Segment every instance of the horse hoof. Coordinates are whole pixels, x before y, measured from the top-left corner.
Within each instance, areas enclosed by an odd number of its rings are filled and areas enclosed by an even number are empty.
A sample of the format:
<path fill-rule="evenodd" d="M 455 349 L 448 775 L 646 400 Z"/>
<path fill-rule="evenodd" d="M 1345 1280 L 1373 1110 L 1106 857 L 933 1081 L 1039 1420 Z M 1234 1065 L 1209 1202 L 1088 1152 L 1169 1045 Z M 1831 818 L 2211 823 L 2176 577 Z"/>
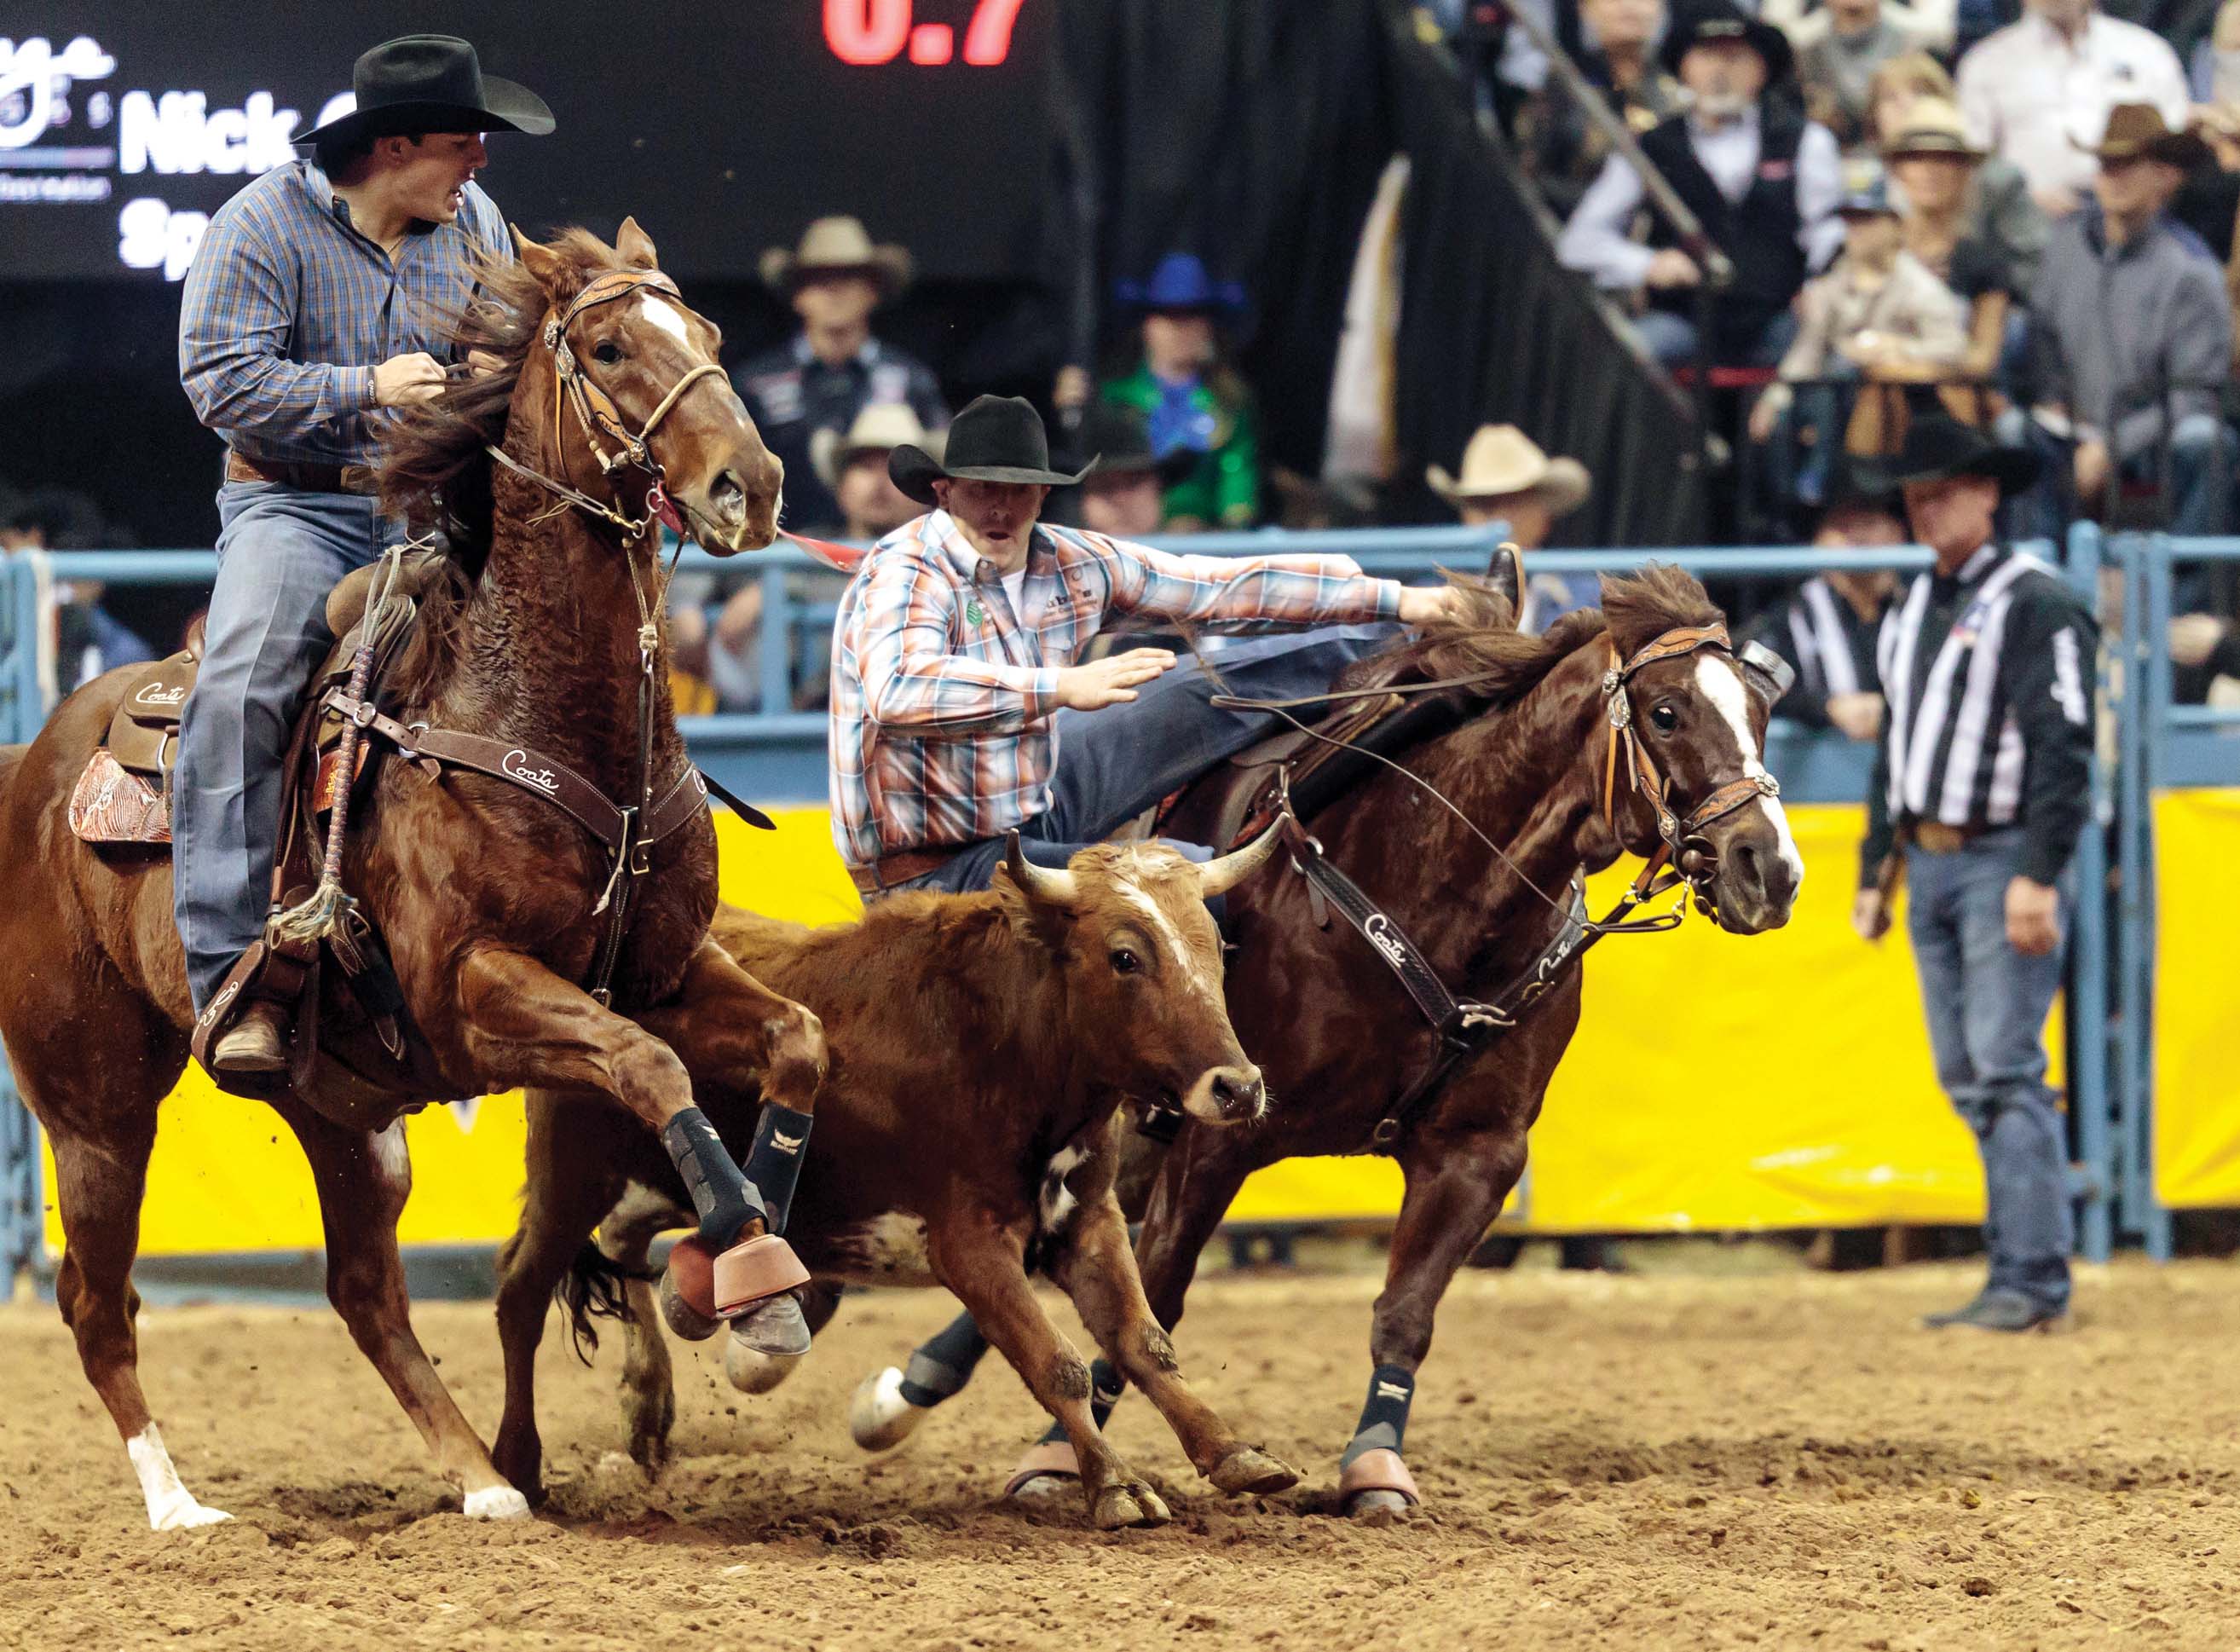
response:
<path fill-rule="evenodd" d="M 1289 1489 L 1298 1482 L 1299 1474 L 1263 1450 L 1248 1446 L 1239 1448 L 1218 1464 L 1209 1477 L 1217 1489 L 1230 1495 L 1267 1495 Z"/>
<path fill-rule="evenodd" d="M 1143 1483 L 1117 1483 L 1106 1487 L 1096 1498 L 1092 1519 L 1097 1529 L 1105 1530 L 1152 1527 L 1166 1523 L 1172 1516 L 1163 1502 Z"/>
<path fill-rule="evenodd" d="M 524 1495 L 512 1486 L 501 1484 L 467 1493 L 463 1501 L 463 1512 L 469 1519 L 497 1521 L 527 1517 L 530 1506 Z"/>
<path fill-rule="evenodd" d="M 1079 1483 L 1077 1476 L 1050 1473 L 1038 1473 L 1021 1477 L 1005 1490 L 1005 1500 L 1017 1503 L 1038 1506 L 1056 1503 L 1077 1495 Z"/>
<path fill-rule="evenodd" d="M 1403 1494 L 1386 1489 L 1370 1489 L 1357 1494 L 1348 1503 L 1346 1512 L 1350 1517 L 1383 1523 L 1403 1515 L 1413 1505 Z"/>
<path fill-rule="evenodd" d="M 795 1354 L 768 1354 L 749 1345 L 735 1330 L 725 1350 L 725 1373 L 734 1389 L 747 1395 L 763 1395 L 774 1389 L 790 1376 L 803 1357 Z"/>
<path fill-rule="evenodd" d="M 797 1362 L 810 1350 L 811 1336 L 799 1302 L 789 1293 L 767 1299 L 730 1321 L 732 1346 L 772 1359 Z"/>
<path fill-rule="evenodd" d="M 679 1282 L 674 1252 L 670 1268 L 662 1275 L 657 1295 L 663 1320 L 672 1332 L 686 1341 L 699 1342 L 713 1336 L 723 1322 L 687 1298 L 686 1288 Z M 679 1242 L 678 1251 L 683 1249 L 683 1242 Z"/>
<path fill-rule="evenodd" d="M 901 1394 L 903 1375 L 899 1368 L 889 1367 L 861 1382 L 851 1398 L 849 1417 L 850 1430 L 856 1445 L 867 1451 L 884 1451 L 900 1445 L 910 1436 L 928 1413 L 928 1409 L 913 1405 Z"/>

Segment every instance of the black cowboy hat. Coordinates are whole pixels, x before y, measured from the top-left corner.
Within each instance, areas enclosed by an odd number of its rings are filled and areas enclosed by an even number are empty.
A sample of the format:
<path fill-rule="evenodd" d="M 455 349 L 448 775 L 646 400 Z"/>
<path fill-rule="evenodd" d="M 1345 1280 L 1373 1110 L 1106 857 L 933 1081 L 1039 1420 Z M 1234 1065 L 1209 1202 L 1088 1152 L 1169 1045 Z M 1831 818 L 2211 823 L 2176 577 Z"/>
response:
<path fill-rule="evenodd" d="M 924 504 L 936 503 L 932 483 L 942 478 L 980 480 L 1008 483 L 1067 486 L 1078 483 L 1097 466 L 1094 457 L 1080 471 L 1070 475 L 1052 470 L 1044 425 L 1035 408 L 1023 398 L 982 395 L 959 413 L 948 427 L 941 461 L 914 443 L 896 447 L 889 455 L 889 476 L 902 493 Z"/>
<path fill-rule="evenodd" d="M 1200 456 L 1187 448 L 1178 449 L 1162 458 L 1154 454 L 1149 435 L 1147 418 L 1139 410 L 1098 399 L 1090 404 L 1070 445 L 1073 456 L 1093 456 L 1088 462 L 1101 476 L 1148 472 L 1155 475 L 1163 486 L 1172 486 L 1197 467 Z"/>
<path fill-rule="evenodd" d="M 548 104 L 521 84 L 483 73 L 474 47 L 465 40 L 447 35 L 419 34 L 392 39 L 369 50 L 356 61 L 352 78 L 357 106 L 350 112 L 292 139 L 297 145 L 329 143 L 400 133 L 515 131 L 537 137 L 552 132 L 557 123 Z"/>
<path fill-rule="evenodd" d="M 1659 56 L 1664 67 L 1677 77 L 1683 57 L 1694 46 L 1737 40 L 1753 49 L 1764 63 L 1766 89 L 1770 90 L 1788 80 L 1793 71 L 1794 50 L 1783 30 L 1717 0 L 1703 0 L 1676 16 L 1663 43 Z"/>
<path fill-rule="evenodd" d="M 1963 476 L 1982 476 L 1997 483 L 2003 498 L 2029 489 L 2040 470 L 2038 456 L 2027 448 L 2003 446 L 1940 410 L 1914 415 L 1899 450 L 1875 463 L 1860 462 L 1861 483 L 1870 490 L 1897 491 L 1910 484 L 1939 482 Z"/>

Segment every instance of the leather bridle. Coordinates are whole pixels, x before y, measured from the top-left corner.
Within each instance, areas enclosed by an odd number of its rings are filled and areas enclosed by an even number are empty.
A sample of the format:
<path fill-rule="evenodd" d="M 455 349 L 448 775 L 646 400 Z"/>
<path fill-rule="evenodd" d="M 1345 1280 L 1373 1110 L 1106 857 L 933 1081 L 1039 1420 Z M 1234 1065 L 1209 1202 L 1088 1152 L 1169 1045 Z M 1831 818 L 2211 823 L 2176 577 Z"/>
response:
<path fill-rule="evenodd" d="M 1723 623 L 1675 628 L 1658 635 L 1626 659 L 1610 643 L 1610 663 L 1601 682 L 1608 732 L 1602 796 L 1602 814 L 1605 828 L 1623 847 L 1616 820 L 1616 783 L 1619 769 L 1625 769 L 1631 789 L 1645 799 L 1653 813 L 1660 841 L 1633 885 L 1637 898 L 1644 899 L 1673 883 L 1657 882 L 1669 863 L 1677 877 L 1688 883 L 1699 907 L 1710 914 L 1716 909 L 1710 884 L 1717 865 L 1716 852 L 1703 834 L 1710 825 L 1761 798 L 1779 797 L 1779 783 L 1768 772 L 1743 776 L 1717 788 L 1682 818 L 1670 805 L 1670 780 L 1661 773 L 1637 729 L 1629 684 L 1646 666 L 1710 649 L 1729 655 L 1744 673 L 1763 673 L 1776 700 L 1794 675 L 1784 661 L 1758 643 L 1748 643 L 1737 652 Z"/>

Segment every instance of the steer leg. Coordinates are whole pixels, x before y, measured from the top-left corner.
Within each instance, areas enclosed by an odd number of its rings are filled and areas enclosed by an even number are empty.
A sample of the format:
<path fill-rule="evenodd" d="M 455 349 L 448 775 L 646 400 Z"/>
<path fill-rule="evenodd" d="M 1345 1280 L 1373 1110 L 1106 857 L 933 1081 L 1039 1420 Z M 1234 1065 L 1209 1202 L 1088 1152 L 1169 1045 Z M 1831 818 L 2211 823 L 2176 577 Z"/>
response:
<path fill-rule="evenodd" d="M 1003 1354 L 1042 1405 L 1065 1426 L 1079 1456 L 1083 1492 L 1094 1522 L 1101 1529 L 1163 1524 L 1171 1517 L 1166 1506 L 1150 1487 L 1130 1471 L 1097 1429 L 1090 1413 L 1091 1382 L 1089 1364 L 1051 1323 L 1033 1294 L 1023 1266 L 1023 1237 L 986 1212 L 974 1210 L 931 1224 L 928 1246 L 935 1271 L 965 1306 L 991 1344 Z"/>
<path fill-rule="evenodd" d="M 1105 1355 L 1127 1381 L 1140 1388 L 1167 1420 L 1197 1470 L 1225 1493 L 1267 1494 L 1296 1485 L 1299 1475 L 1265 1451 L 1245 1443 L 1183 1380 L 1170 1340 L 1151 1315 L 1129 1244 L 1126 1225 L 1117 1198 L 1109 1192 L 1081 1208 L 1051 1260 L 1050 1275 L 1068 1291 Z"/>
<path fill-rule="evenodd" d="M 1341 1458 L 1340 1494 L 1350 1513 L 1410 1507 L 1421 1498 L 1401 1455 L 1417 1372 L 1430 1349 L 1436 1309 L 1457 1269 L 1494 1221 L 1523 1169 L 1525 1150 L 1522 1127 L 1412 1144 L 1402 1163 L 1407 1182 L 1389 1254 L 1387 1283 L 1375 1302 L 1371 1346 L 1374 1370 L 1357 1433 Z"/>
<path fill-rule="evenodd" d="M 658 1477 L 668 1464 L 675 1416 L 673 1367 L 652 1282 L 648 1278 L 652 1242 L 663 1230 L 685 1225 L 690 1219 L 665 1196 L 632 1186 L 600 1224 L 597 1241 L 601 1252 L 627 1276 L 624 1290 L 624 1354 L 621 1406 L 631 1457 L 650 1478 Z"/>
<path fill-rule="evenodd" d="M 699 1216 L 696 1309 L 712 1314 L 717 1293 L 736 1292 L 739 1319 L 774 1326 L 774 1340 L 786 1347 L 806 1341 L 797 1306 L 785 1292 L 801 1274 L 783 1241 L 770 1233 L 770 1211 L 693 1101 L 690 1078 L 677 1051 L 645 1027 L 617 1014 L 525 954 L 485 945 L 470 951 L 458 969 L 456 991 L 463 1036 L 477 1076 L 490 1082 L 610 1095 L 660 1134 Z M 757 1052 L 773 1093 L 809 1100 L 824 1067 L 822 1029 L 812 1014 L 761 989 L 730 964 L 730 972 L 753 989 L 743 1001 L 766 1014 L 739 1042 Z M 688 974 L 686 989 L 708 982 L 715 963 L 729 964 L 728 955 L 704 941 Z M 690 1030 L 698 1026 L 686 1003 L 663 1012 L 663 1028 Z M 718 1014 L 743 1008 L 737 996 L 697 1006 Z"/>
<path fill-rule="evenodd" d="M 471 1518 L 498 1519 L 523 1515 L 529 1509 L 523 1494 L 499 1472 L 479 1436 L 463 1416 L 413 1330 L 397 1229 L 412 1183 L 403 1120 L 377 1135 L 341 1128 L 306 1108 L 284 1101 L 276 1104 L 302 1145 L 312 1169 L 320 1202 L 327 1252 L 328 1296 L 362 1352 L 380 1374 L 447 1475 L 462 1489 L 464 1512 Z"/>

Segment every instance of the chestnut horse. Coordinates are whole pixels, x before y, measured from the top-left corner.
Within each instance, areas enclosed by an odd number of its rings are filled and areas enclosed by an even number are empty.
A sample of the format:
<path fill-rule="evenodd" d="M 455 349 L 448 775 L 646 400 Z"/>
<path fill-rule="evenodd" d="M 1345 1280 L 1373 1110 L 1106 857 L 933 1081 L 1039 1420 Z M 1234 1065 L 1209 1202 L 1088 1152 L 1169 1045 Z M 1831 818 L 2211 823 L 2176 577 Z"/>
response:
<path fill-rule="evenodd" d="M 646 492 L 661 482 L 702 544 L 722 554 L 765 546 L 774 538 L 783 472 L 715 364 L 718 336 L 657 274 L 653 244 L 627 220 L 613 249 L 577 230 L 483 271 L 485 300 L 463 321 L 461 342 L 499 357 L 501 368 L 397 419 L 383 455 L 383 485 L 391 505 L 424 519 L 437 500 L 451 531 L 449 566 L 423 599 L 419 628 L 383 686 L 382 706 L 401 723 L 487 736 L 570 768 L 611 800 L 636 801 L 643 726 L 658 787 L 682 782 L 689 764 L 668 696 L 665 638 L 655 633 L 650 674 L 641 654 L 642 600 L 659 616 L 660 545 Z M 816 1017 L 757 983 L 707 937 L 717 896 L 716 836 L 704 805 L 652 849 L 630 902 L 610 1009 L 583 988 L 611 917 L 609 855 L 549 802 L 500 777 L 395 760 L 378 765 L 357 803 L 342 872 L 387 947 L 439 1099 L 535 1085 L 607 1096 L 656 1129 L 692 1104 L 685 1063 L 810 1109 L 824 1055 Z M 180 1483 L 137 1377 L 132 1266 L 159 1102 L 182 1076 L 193 1023 L 167 856 L 82 843 L 68 827 L 65 805 L 124 693 L 121 671 L 72 694 L 30 744 L 0 755 L 0 1017 L 15 1079 L 52 1144 L 65 1242 L 56 1290 L 87 1375 L 121 1432 L 157 1529 L 223 1520 Z M 272 1102 L 310 1161 L 324 1222 L 330 1299 L 477 1516 L 526 1512 L 446 1390 L 412 1331 L 395 1227 L 410 1187 L 402 1114 L 431 1097 L 385 1092 L 323 1068 L 314 1084 Z M 645 434 L 644 462 L 607 470 L 596 461 L 590 422 L 613 437 Z M 567 373 L 585 387 L 596 421 L 563 420 L 557 393 Z M 556 500 L 556 482 L 610 518 Z M 486 443 L 513 463 L 493 470 Z"/>
<path fill-rule="evenodd" d="M 1682 853 L 1698 894 L 1726 929 L 1752 934 L 1785 923 L 1803 870 L 1761 752 L 1774 689 L 1726 645 L 1720 616 L 1694 578 L 1655 566 L 1636 577 L 1604 579 L 1602 610 L 1566 615 L 1541 639 L 1517 635 L 1505 596 L 1477 590 L 1470 623 L 1442 625 L 1363 664 L 1375 682 L 1467 680 L 1474 715 L 1370 776 L 1308 817 L 1306 828 L 1464 1005 L 1499 999 L 1546 956 L 1567 925 L 1568 883 L 1628 854 Z M 1372 1323 L 1370 1397 L 1342 1462 L 1341 1496 L 1356 1511 L 1412 1504 L 1418 1494 L 1399 1454 L 1409 1407 L 1442 1294 L 1501 1209 L 1525 1165 L 1527 1134 L 1578 1022 L 1581 985 L 1577 964 L 1560 971 L 1481 1052 L 1463 1060 L 1411 1115 L 1401 1101 L 1441 1052 L 1441 1042 L 1378 951 L 1340 921 L 1324 925 L 1306 878 L 1294 875 L 1253 880 L 1230 896 L 1229 1006 L 1244 1048 L 1262 1062 L 1276 1104 L 1256 1129 L 1215 1132 L 1185 1120 L 1170 1147 L 1135 1137 L 1127 1206 L 1143 1222 L 1137 1253 L 1153 1313 L 1170 1330 L 1180 1318 L 1200 1254 L 1250 1173 L 1292 1156 L 1390 1152 L 1406 1183 Z M 872 1449 L 895 1445 L 968 1376 L 982 1346 L 962 1318 L 914 1358 L 908 1393 L 892 1369 L 865 1380 L 850 1418 L 858 1442 Z M 1070 1475 L 1071 1452 L 1055 1430 L 1023 1460 L 1011 1489 L 1041 1495 Z M 1632 762 L 1613 768 L 1628 725 L 1660 784 L 1655 800 Z M 1117 1395 L 1118 1382 L 1099 1368 L 1099 1395 Z"/>

